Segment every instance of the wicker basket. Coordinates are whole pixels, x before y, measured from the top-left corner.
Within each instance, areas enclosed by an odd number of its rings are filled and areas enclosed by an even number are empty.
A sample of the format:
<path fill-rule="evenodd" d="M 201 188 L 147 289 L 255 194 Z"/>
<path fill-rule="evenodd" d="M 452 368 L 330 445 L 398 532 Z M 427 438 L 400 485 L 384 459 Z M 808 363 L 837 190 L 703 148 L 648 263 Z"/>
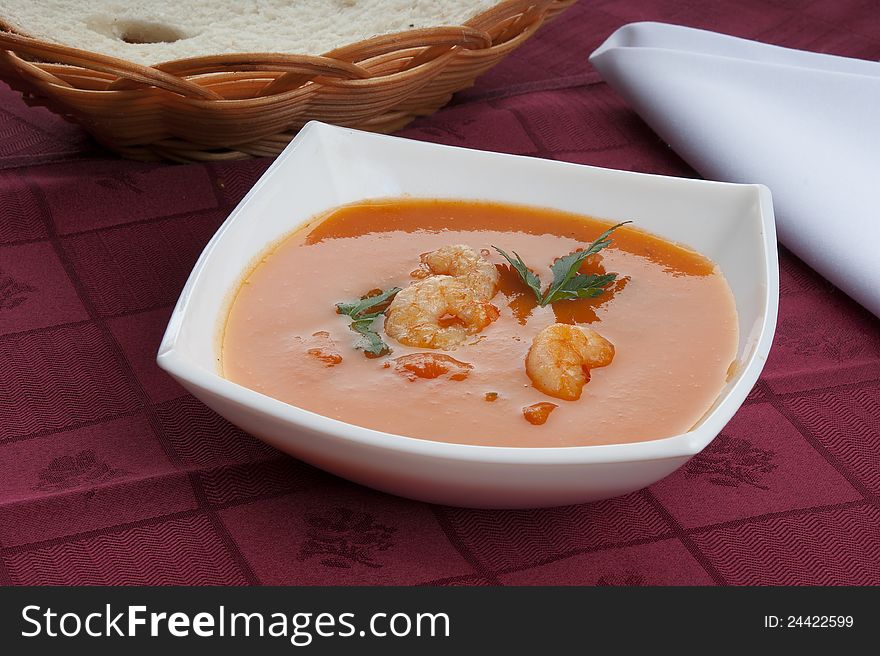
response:
<path fill-rule="evenodd" d="M 82 124 L 99 142 L 127 158 L 144 160 L 209 161 L 278 154 L 306 121 L 315 120 L 377 132 L 395 131 L 416 117 L 430 114 L 448 102 L 454 92 L 470 86 L 476 78 L 531 36 L 544 22 L 572 4 L 576 0 L 506 0 L 458 27 L 439 27 L 377 37 L 337 49 L 320 56 L 277 54 L 237 54 L 199 57 L 168 62 L 151 67 L 18 35 L 0 22 L 0 76 L 24 94 L 28 102 L 43 105 Z"/>

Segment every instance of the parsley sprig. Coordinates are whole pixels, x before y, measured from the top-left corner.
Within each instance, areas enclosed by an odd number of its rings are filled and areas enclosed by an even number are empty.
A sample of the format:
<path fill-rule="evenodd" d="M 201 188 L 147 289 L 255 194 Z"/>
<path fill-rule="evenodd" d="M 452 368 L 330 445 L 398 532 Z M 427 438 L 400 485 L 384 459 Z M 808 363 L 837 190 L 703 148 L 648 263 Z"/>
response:
<path fill-rule="evenodd" d="M 341 302 L 336 304 L 336 310 L 338 314 L 348 316 L 351 320 L 350 328 L 360 336 L 354 347 L 364 351 L 367 357 L 379 357 L 391 352 L 390 348 L 373 328 L 373 323 L 375 319 L 382 315 L 388 304 L 401 289 L 396 286 L 385 291 L 376 290 L 376 292 L 351 302 Z"/>
<path fill-rule="evenodd" d="M 556 301 L 580 298 L 594 298 L 602 294 L 616 280 L 617 274 L 583 274 L 578 271 L 586 258 L 599 252 L 611 244 L 610 236 L 613 231 L 632 221 L 626 221 L 611 227 L 596 238 L 587 248 L 556 259 L 550 268 L 553 275 L 553 281 L 546 290 L 542 292 L 540 279 L 525 263 L 514 250 L 513 257 L 498 247 L 492 247 L 505 258 L 535 295 L 539 305 L 543 307 Z"/>

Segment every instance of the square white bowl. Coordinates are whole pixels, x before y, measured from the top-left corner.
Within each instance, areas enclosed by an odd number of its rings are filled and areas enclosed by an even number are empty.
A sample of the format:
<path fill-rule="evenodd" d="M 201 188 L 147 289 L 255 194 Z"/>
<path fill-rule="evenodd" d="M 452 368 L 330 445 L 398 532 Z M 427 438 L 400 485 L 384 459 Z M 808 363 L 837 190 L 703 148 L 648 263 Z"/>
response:
<path fill-rule="evenodd" d="M 207 406 L 274 447 L 328 471 L 380 490 L 426 501 L 472 507 L 539 507 L 593 501 L 634 491 L 665 477 L 707 446 L 739 408 L 763 369 L 775 329 L 778 301 L 778 262 L 772 202 L 767 187 L 657 176 L 437 145 L 313 123 L 307 124 L 230 215 L 205 248 L 186 283 L 168 325 L 157 356 L 158 364 Z M 614 221 L 633 220 L 642 229 L 689 246 L 711 258 L 722 268 L 735 297 L 739 321 L 738 369 L 705 417 L 691 431 L 664 439 L 616 445 L 543 448 L 491 447 L 436 442 L 389 434 L 352 425 L 298 408 L 228 381 L 219 375 L 219 336 L 231 298 L 245 269 L 266 247 L 325 210 L 359 200 L 400 196 L 487 200 L 558 209 Z"/>

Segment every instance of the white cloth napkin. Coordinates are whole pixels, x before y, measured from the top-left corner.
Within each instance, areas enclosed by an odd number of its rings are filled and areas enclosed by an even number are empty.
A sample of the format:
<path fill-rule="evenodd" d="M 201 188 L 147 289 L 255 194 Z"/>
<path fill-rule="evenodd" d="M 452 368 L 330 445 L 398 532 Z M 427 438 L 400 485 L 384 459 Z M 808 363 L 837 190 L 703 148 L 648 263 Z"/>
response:
<path fill-rule="evenodd" d="M 605 79 L 675 151 L 705 177 L 735 182 L 764 183 L 773 193 L 779 240 L 827 279 L 880 317 L 880 63 L 787 49 L 696 29 L 656 23 L 634 23 L 618 29 L 589 59 Z"/>

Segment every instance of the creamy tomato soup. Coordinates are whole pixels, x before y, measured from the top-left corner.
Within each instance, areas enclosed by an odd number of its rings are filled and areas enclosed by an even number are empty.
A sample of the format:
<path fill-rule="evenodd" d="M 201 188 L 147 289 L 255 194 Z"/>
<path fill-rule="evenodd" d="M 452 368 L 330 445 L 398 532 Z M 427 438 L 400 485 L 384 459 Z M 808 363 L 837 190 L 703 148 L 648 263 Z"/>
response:
<path fill-rule="evenodd" d="M 722 274 L 712 262 L 698 253 L 626 225 L 611 234 L 612 244 L 584 261 L 581 273 L 617 273 L 617 279 L 597 298 L 561 300 L 540 308 L 534 295 L 493 246 L 519 255 L 547 286 L 554 279 L 549 267 L 555 259 L 588 246 L 610 223 L 550 210 L 463 201 L 391 199 L 341 207 L 321 216 L 273 247 L 245 277 L 232 304 L 222 340 L 222 375 L 238 384 L 315 413 L 360 426 L 411 437 L 468 444 L 528 447 L 551 447 L 634 442 L 668 437 L 689 430 L 710 408 L 725 383 L 736 352 L 738 337 L 734 299 Z M 349 328 L 350 319 L 336 312 L 336 303 L 355 300 L 377 289 L 406 288 L 420 281 L 420 254 L 456 244 L 468 245 L 499 270 L 498 292 L 489 300 L 498 317 L 453 350 L 435 350 L 404 345 L 384 332 L 384 314 L 372 326 L 393 352 L 374 358 L 353 347 L 359 336 Z M 526 372 L 525 361 L 537 333 L 555 322 L 589 327 L 614 346 L 611 364 L 587 370 L 589 378 L 576 401 L 542 393 Z M 458 361 L 435 378 L 425 378 L 419 357 L 398 360 L 402 355 L 438 353 Z"/>

